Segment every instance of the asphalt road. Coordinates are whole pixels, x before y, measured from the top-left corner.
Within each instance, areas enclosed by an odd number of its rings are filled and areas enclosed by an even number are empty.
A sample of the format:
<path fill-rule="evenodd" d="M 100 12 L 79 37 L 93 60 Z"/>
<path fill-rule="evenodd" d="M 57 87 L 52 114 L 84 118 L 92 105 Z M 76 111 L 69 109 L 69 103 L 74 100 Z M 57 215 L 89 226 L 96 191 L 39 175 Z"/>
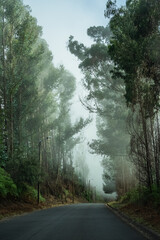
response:
<path fill-rule="evenodd" d="M 10 220 L 0 221 L 0 240 L 146 240 L 141 234 L 137 232 L 125 223 L 103 204 L 77 204 L 75 205 L 71 205 L 53 208 L 34 212 L 30 214 L 12 218 Z"/>

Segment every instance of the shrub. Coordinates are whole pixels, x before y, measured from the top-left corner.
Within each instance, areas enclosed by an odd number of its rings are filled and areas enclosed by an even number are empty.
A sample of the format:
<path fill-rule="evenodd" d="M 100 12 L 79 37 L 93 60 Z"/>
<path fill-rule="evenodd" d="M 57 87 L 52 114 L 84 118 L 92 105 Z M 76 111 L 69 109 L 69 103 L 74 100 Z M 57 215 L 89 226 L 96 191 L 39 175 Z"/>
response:
<path fill-rule="evenodd" d="M 4 169 L 0 168 L 0 196 L 6 198 L 4 197 L 11 196 L 16 197 L 18 196 L 17 187 L 10 176 Z"/>
<path fill-rule="evenodd" d="M 69 195 L 69 191 L 68 190 L 64 188 L 64 193 L 67 198 Z"/>
<path fill-rule="evenodd" d="M 123 203 L 135 203 L 139 201 L 142 201 L 144 197 L 144 189 L 136 188 L 131 190 L 121 197 L 120 201 Z"/>
<path fill-rule="evenodd" d="M 153 185 L 151 190 L 146 187 L 143 186 L 135 188 L 128 192 L 123 196 L 121 197 L 120 201 L 123 203 L 139 203 L 146 204 L 151 203 L 155 206 L 159 205 L 160 203 L 160 190 L 154 185 Z"/>
<path fill-rule="evenodd" d="M 155 206 L 160 205 L 160 189 L 158 189 L 156 185 L 153 185 L 152 188 L 152 192 L 150 192 L 148 197 L 149 201 L 153 201 L 152 202 Z"/>
<path fill-rule="evenodd" d="M 38 193 L 36 189 L 34 187 L 27 185 L 29 184 L 23 183 L 18 187 L 20 188 L 18 188 L 20 196 L 25 200 L 30 201 L 37 201 L 37 197 Z M 40 202 L 44 202 L 45 200 L 46 199 L 42 197 L 40 193 Z"/>

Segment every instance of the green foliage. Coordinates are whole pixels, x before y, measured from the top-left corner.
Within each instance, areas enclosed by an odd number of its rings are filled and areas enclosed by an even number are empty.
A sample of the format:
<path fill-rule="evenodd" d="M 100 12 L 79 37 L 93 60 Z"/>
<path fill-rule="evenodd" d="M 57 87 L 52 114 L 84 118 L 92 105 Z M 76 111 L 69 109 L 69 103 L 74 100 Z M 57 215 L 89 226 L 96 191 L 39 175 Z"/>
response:
<path fill-rule="evenodd" d="M 69 196 L 69 190 L 65 189 L 63 190 L 66 198 L 67 197 Z"/>
<path fill-rule="evenodd" d="M 89 36 L 94 39 L 94 42 L 98 43 L 102 43 L 102 42 L 106 43 L 111 36 L 111 32 L 108 26 L 105 27 L 101 26 L 95 27 L 97 26 L 92 26 L 94 27 L 89 27 L 91 28 L 87 29 L 87 32 L 88 36 Z"/>
<path fill-rule="evenodd" d="M 33 185 L 37 183 L 38 175 L 38 167 L 37 156 L 35 155 L 28 155 L 28 157 L 27 159 L 25 155 L 24 157 L 24 152 L 21 150 L 17 150 L 19 151 L 15 152 L 13 160 L 11 160 L 7 161 L 6 166 L 8 173 L 9 171 L 17 186 L 22 183 L 20 182 L 25 182 L 31 185 Z"/>
<path fill-rule="evenodd" d="M 80 44 L 76 41 L 72 41 L 75 39 L 73 38 L 75 37 L 71 36 L 69 38 L 68 46 L 71 53 L 78 57 L 78 59 L 83 60 L 85 57 L 85 53 L 87 49 L 84 45 L 85 44 Z"/>
<path fill-rule="evenodd" d="M 160 190 L 159 188 L 158 190 L 156 185 L 152 185 L 152 190 L 151 190 L 146 187 L 138 187 L 128 192 L 120 198 L 120 202 L 123 203 L 128 203 L 141 204 L 145 205 L 146 204 L 150 204 L 156 207 L 160 205 Z"/>
<path fill-rule="evenodd" d="M 52 62 L 53 57 L 46 41 L 41 38 L 42 32 L 42 28 L 37 25 L 37 21 L 30 13 L 30 8 L 25 6 L 21 0 L 9 0 L 7 1 L 0 1 L 0 50 L 1 54 L 0 63 L 0 150 L 0 158 L 1 166 L 5 167 L 18 187 L 19 195 L 29 199 L 36 199 L 37 193 L 33 186 L 39 181 L 42 188 L 40 190 L 45 191 L 50 182 L 61 179 L 62 171 L 69 179 L 71 156 L 71 152 L 74 147 L 79 141 L 78 134 L 90 121 L 81 119 L 74 124 L 71 123 L 70 110 L 71 102 L 76 86 L 75 77 L 62 66 L 55 68 Z M 2 195 L 6 196 L 8 192 L 1 183 L 1 187 Z"/>
<path fill-rule="evenodd" d="M 25 183 L 21 183 L 21 184 L 18 188 L 19 194 L 22 199 L 29 201 L 37 201 L 38 192 L 37 191 L 34 187 L 30 186 L 29 185 Z M 45 197 L 44 199 L 40 193 L 40 202 L 44 202 L 45 201 Z"/>
<path fill-rule="evenodd" d="M 139 87 L 140 94 L 144 96 L 149 94 L 153 98 L 150 98 L 151 102 L 149 102 L 149 99 L 144 99 L 149 103 L 146 105 L 150 106 L 155 107 L 158 101 L 159 101 L 158 92 L 157 78 L 159 75 L 158 71 L 159 67 L 159 57 L 155 55 L 155 51 L 159 52 L 159 48 L 157 44 L 154 45 L 154 49 L 152 43 L 154 42 L 158 43 L 160 34 L 159 31 L 159 25 L 160 15 L 158 10 L 160 6 L 158 1 L 153 0 L 149 1 L 142 0 L 136 1 L 132 0 L 127 2 L 125 7 L 119 8 L 115 5 L 115 1 L 111 1 L 109 0 L 106 7 L 106 16 L 112 15 L 110 22 L 110 27 L 113 35 L 110 41 L 109 49 L 109 53 L 111 57 L 115 64 L 114 72 L 116 77 L 117 72 L 124 72 L 123 78 L 125 82 L 126 88 L 126 92 L 125 96 L 128 103 L 136 104 L 139 100 L 138 92 L 134 90 L 137 89 L 137 84 L 143 85 Z M 142 90 L 145 83 L 147 83 L 150 85 L 148 90 Z M 143 78 L 143 83 L 140 82 L 140 78 Z"/>
<path fill-rule="evenodd" d="M 109 26 L 103 27 L 95 27 L 95 26 L 88 29 L 87 33 L 92 38 L 95 43 L 86 48 L 84 45 L 74 41 L 73 37 L 69 39 L 69 43 L 68 45 L 71 53 L 79 57 L 80 62 L 79 66 L 84 75 L 83 84 L 86 89 L 88 94 L 85 98 L 83 102 L 89 111 L 97 113 L 97 131 L 98 139 L 93 139 L 91 143 L 89 143 L 92 153 L 101 155 L 102 156 L 107 156 L 102 164 L 104 168 L 104 180 L 108 166 L 104 163 L 110 160 L 114 162 L 112 169 L 113 172 L 110 180 L 105 179 L 104 190 L 109 193 L 115 191 L 116 175 L 120 179 L 117 166 L 117 162 L 119 161 L 119 156 L 127 156 L 127 148 L 129 144 L 130 137 L 126 130 L 126 122 L 128 115 L 128 111 L 124 97 L 125 91 L 125 83 L 120 77 L 114 78 L 112 73 L 116 65 L 112 61 L 110 54 L 109 44 L 111 39 L 114 38 Z M 115 3 L 109 1 L 108 6 L 112 8 L 111 12 L 113 15 L 115 8 Z M 121 171 L 122 166 L 118 165 Z M 82 51 L 83 53 L 83 59 L 82 56 Z"/>
<path fill-rule="evenodd" d="M 152 185 L 152 189 L 151 193 L 148 189 L 147 194 L 148 195 L 147 198 L 149 202 L 154 204 L 155 207 L 160 206 L 160 189 L 158 189 L 156 185 Z"/>
<path fill-rule="evenodd" d="M 120 201 L 123 203 L 137 203 L 137 201 L 140 201 L 140 194 L 137 188 L 136 189 L 132 189 L 132 190 L 128 192 L 120 198 Z"/>
<path fill-rule="evenodd" d="M 86 189 L 83 193 L 83 197 L 89 202 L 92 202 L 93 201 L 92 196 L 92 192 L 87 190 Z"/>
<path fill-rule="evenodd" d="M 6 197 L 11 197 L 9 196 L 16 197 L 18 196 L 17 187 L 14 183 L 11 177 L 10 176 L 4 169 L 0 168 L 0 196 L 5 198 Z"/>

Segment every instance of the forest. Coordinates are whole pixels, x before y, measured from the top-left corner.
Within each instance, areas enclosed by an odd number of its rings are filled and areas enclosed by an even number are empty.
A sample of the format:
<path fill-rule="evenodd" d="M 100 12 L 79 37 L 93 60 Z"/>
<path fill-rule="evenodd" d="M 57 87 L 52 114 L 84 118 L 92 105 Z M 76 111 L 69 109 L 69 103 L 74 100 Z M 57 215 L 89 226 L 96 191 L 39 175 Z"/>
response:
<path fill-rule="evenodd" d="M 6 199 L 31 200 L 41 202 L 45 201 L 44 196 L 52 195 L 56 198 L 64 200 L 70 194 L 73 199 L 75 194 L 90 198 L 85 188 L 85 178 L 80 177 L 84 173 L 85 163 L 81 163 L 82 172 L 79 171 L 79 176 L 75 172 L 72 158 L 74 146 L 80 141 L 79 132 L 91 121 L 88 119 L 80 119 L 72 123 L 70 114 L 71 102 L 76 86 L 76 81 L 74 76 L 61 65 L 58 69 L 52 64 L 53 57 L 46 42 L 42 37 L 42 28 L 37 24 L 37 20 L 31 16 L 29 7 L 24 5 L 22 1 L 16 0 L 2 1 L 0 3 L 0 120 L 0 196 L 2 200 Z"/>
<path fill-rule="evenodd" d="M 71 53 L 75 55 L 80 61 L 79 67 L 84 74 L 83 84 L 88 93 L 83 101 L 84 106 L 91 112 L 97 113 L 97 139 L 93 139 L 90 145 L 92 152 L 103 156 L 102 164 L 104 169 L 103 177 L 104 181 L 104 193 L 110 194 L 116 191 L 121 204 L 130 203 L 128 204 L 138 203 L 142 208 L 147 205 L 157 207 L 159 207 L 160 201 L 160 121 L 159 119 L 160 71 L 160 2 L 155 0 L 127 0 L 125 6 L 119 7 L 114 0 L 108 0 L 104 14 L 107 19 L 109 19 L 109 23 L 106 27 L 102 26 L 93 26 L 87 29 L 88 36 L 94 41 L 90 47 L 78 42 L 71 34 L 68 44 Z"/>
<path fill-rule="evenodd" d="M 160 75 L 160 2 L 156 0 L 127 0 L 126 5 L 120 7 L 116 4 L 116 0 L 108 0 L 104 14 L 109 23 L 105 26 L 92 26 L 87 29 L 87 34 L 93 42 L 89 47 L 78 41 L 71 35 L 68 40 L 68 49 L 79 61 L 79 67 L 83 75 L 82 83 L 87 95 L 81 100 L 84 107 L 91 113 L 96 115 L 97 138 L 89 142 L 91 153 L 102 156 L 103 176 L 103 190 L 106 195 L 106 199 L 116 193 L 117 198 L 122 203 L 134 203 L 138 201 L 143 206 L 151 203 L 156 207 L 160 205 L 160 119 L 159 115 Z M 87 167 L 84 159 L 80 159 L 77 173 L 73 158 L 74 147 L 81 142 L 81 131 L 92 122 L 90 118 L 80 118 L 73 123 L 71 116 L 71 110 L 73 98 L 76 88 L 76 78 L 62 65 L 55 68 L 53 56 L 46 41 L 42 37 L 42 29 L 37 23 L 36 18 L 32 17 L 30 6 L 25 6 L 21 0 L 0 0 L 0 197 L 2 202 L 8 199 L 15 201 L 33 201 L 39 204 L 44 202 L 48 195 L 65 202 L 70 198 L 73 203 L 76 196 L 93 202 L 92 192 L 88 184 Z M 97 197 L 97 201 L 102 199 Z"/>

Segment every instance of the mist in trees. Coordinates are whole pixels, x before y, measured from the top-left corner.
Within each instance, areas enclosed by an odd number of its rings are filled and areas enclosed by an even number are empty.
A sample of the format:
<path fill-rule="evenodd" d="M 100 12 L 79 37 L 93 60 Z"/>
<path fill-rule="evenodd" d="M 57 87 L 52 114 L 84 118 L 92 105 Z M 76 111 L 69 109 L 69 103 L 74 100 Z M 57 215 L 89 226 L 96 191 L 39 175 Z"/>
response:
<path fill-rule="evenodd" d="M 83 101 L 83 103 L 88 110 L 97 114 L 97 131 L 98 139 L 93 140 L 90 144 L 93 153 L 99 154 L 105 157 L 102 162 L 104 169 L 104 191 L 107 193 L 117 192 L 119 196 L 123 194 L 138 185 L 147 189 L 151 192 L 155 187 L 159 192 L 159 89 L 159 9 L 159 2 L 154 0 L 153 1 L 141 0 L 127 0 L 125 6 L 117 7 L 116 2 L 108 0 L 106 6 L 105 17 L 109 19 L 109 24 L 105 27 L 101 26 L 97 26 L 90 27 L 87 31 L 88 36 L 93 39 L 93 43 L 90 47 L 86 47 L 83 43 L 79 43 L 73 36 L 70 36 L 68 44 L 70 52 L 80 59 L 80 68 L 84 75 L 83 84 L 88 93 Z"/>
<path fill-rule="evenodd" d="M 31 16 L 29 7 L 23 5 L 23 2 L 19 0 L 2 1 L 0 3 L 0 48 L 1 52 L 0 61 L 0 150 L 0 165 L 2 173 L 2 178 L 0 184 L 0 194 L 4 197 L 14 191 L 14 196 L 22 197 L 31 187 L 37 189 L 38 203 L 41 199 L 41 194 L 46 195 L 50 194 L 62 198 L 68 190 L 74 194 L 73 181 L 75 181 L 75 186 L 80 189 L 78 193 L 82 195 L 85 188 L 78 179 L 75 173 L 73 162 L 73 150 L 76 144 L 81 140 L 78 134 L 90 121 L 89 119 L 84 120 L 81 118 L 72 124 L 70 113 L 73 95 L 76 88 L 76 81 L 73 75 L 62 66 L 58 68 L 53 65 L 53 57 L 46 42 L 42 37 L 42 31 L 41 27 L 37 25 L 37 20 Z M 15 191 L 6 190 L 10 188 Z M 7 179 L 5 174 L 9 174 Z"/>
<path fill-rule="evenodd" d="M 45 196 L 52 195 L 65 201 L 70 194 L 74 203 L 75 194 L 84 197 L 91 201 L 94 192 L 89 179 L 89 170 L 85 160 L 83 141 L 80 132 L 91 122 L 90 118 L 85 119 L 81 118 L 73 122 L 71 111 L 73 99 L 76 88 L 76 78 L 62 65 L 55 67 L 52 54 L 47 43 L 42 37 L 42 28 L 37 24 L 37 20 L 31 16 L 31 9 L 20 0 L 0 0 L 0 173 L 0 195 L 20 198 L 25 195 L 27 191 L 36 192 L 38 203 L 42 198 L 41 194 Z M 135 188 L 151 193 L 155 190 L 159 193 L 160 189 L 160 144 L 159 101 L 159 66 L 160 14 L 158 10 L 160 6 L 159 0 L 127 0 L 125 6 L 118 7 L 115 0 L 106 2 L 105 17 L 110 20 L 108 26 L 91 26 L 87 31 L 87 35 L 93 41 L 90 46 L 80 43 L 71 35 L 68 40 L 68 48 L 71 54 L 75 55 L 79 61 L 79 67 L 83 75 L 82 81 L 86 94 L 84 98 L 80 100 L 85 108 L 96 116 L 97 138 L 92 140 L 88 143 L 91 153 L 102 156 L 103 176 L 103 191 L 108 195 L 115 193 L 120 196 Z M 77 144 L 79 149 L 75 151 Z"/>
<path fill-rule="evenodd" d="M 126 126 L 126 121 L 128 110 L 123 96 L 125 91 L 123 80 L 116 81 L 111 75 L 111 71 L 113 70 L 113 64 L 108 53 L 107 45 L 112 33 L 108 27 L 91 27 L 88 31 L 88 35 L 92 37 L 95 43 L 90 48 L 86 48 L 83 44 L 78 44 L 78 42 L 73 40 L 73 37 L 70 37 L 69 44 L 70 51 L 83 60 L 80 65 L 84 75 L 83 85 L 87 88 L 88 94 L 84 100 L 84 106 L 92 112 L 96 112 L 97 116 L 97 131 L 98 139 L 93 140 L 90 145 L 92 152 L 104 156 L 102 163 L 104 170 L 103 178 L 104 180 L 104 191 L 109 194 L 116 191 L 121 192 L 126 188 L 126 191 L 128 186 L 125 180 L 125 176 L 126 171 L 125 167 L 129 169 L 129 164 L 127 164 L 126 158 L 128 158 L 127 147 L 129 144 L 129 135 Z"/>

